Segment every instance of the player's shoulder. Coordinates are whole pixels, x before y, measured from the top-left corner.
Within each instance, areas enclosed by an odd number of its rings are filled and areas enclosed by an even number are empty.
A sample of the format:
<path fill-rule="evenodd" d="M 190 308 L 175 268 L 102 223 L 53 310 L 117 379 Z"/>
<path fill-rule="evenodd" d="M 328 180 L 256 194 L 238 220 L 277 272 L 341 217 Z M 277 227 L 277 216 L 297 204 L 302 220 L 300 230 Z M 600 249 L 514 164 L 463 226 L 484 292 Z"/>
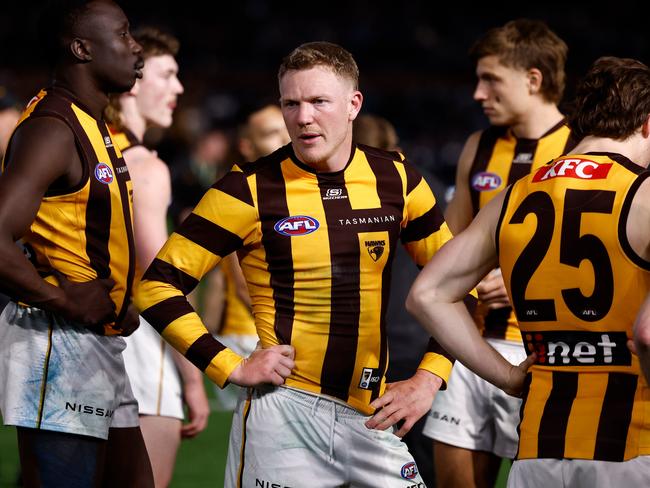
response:
<path fill-rule="evenodd" d="M 366 145 L 357 143 L 357 149 L 365 154 L 370 157 L 375 158 L 384 159 L 390 161 L 402 163 L 406 160 L 403 154 L 397 151 L 389 151 Z"/>

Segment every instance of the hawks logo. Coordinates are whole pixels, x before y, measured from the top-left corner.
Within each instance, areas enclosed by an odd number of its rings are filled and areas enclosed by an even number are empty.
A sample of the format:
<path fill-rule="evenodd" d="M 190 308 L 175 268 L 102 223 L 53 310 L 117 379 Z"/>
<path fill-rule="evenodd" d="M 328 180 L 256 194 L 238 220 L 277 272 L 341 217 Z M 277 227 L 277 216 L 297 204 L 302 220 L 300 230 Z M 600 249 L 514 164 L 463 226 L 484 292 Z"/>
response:
<path fill-rule="evenodd" d="M 480 192 L 487 191 L 491 191 L 497 189 L 501 185 L 502 181 L 501 177 L 495 173 L 487 172 L 479 172 L 473 176 L 472 180 L 471 185 L 473 189 Z"/>
<path fill-rule="evenodd" d="M 385 244 L 385 240 L 377 240 L 375 241 L 365 241 L 366 248 L 371 258 L 376 262 L 380 259 L 384 252 Z"/>
<path fill-rule="evenodd" d="M 291 216 L 278 221 L 274 226 L 275 231 L 285 236 L 300 236 L 309 234 L 315 232 L 320 226 L 319 222 L 314 218 L 307 216 Z"/>
<path fill-rule="evenodd" d="M 112 183 L 114 178 L 112 169 L 107 164 L 99 162 L 96 166 L 94 172 L 96 178 L 100 183 L 108 184 Z"/>

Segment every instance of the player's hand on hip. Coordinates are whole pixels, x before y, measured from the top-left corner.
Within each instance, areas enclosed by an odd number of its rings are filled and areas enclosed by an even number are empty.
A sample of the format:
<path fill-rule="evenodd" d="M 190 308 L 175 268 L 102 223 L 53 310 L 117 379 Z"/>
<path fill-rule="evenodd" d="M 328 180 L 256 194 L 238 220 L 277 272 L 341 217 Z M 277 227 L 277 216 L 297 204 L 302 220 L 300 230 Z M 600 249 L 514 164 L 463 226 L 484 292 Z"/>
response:
<path fill-rule="evenodd" d="M 111 279 L 96 279 L 85 282 L 70 282 L 61 272 L 55 271 L 54 275 L 59 283 L 59 288 L 65 293 L 65 299 L 63 304 L 56 312 L 70 321 L 89 327 L 95 327 L 114 322 L 116 318 L 115 305 L 110 296 L 110 292 L 116 282 Z"/>
<path fill-rule="evenodd" d="M 522 395 L 524 384 L 529 369 L 535 362 L 537 358 L 535 353 L 530 355 L 522 362 L 518 365 L 512 365 L 507 380 L 507 385 L 501 388 L 509 395 L 517 397 L 521 397 Z"/>
<path fill-rule="evenodd" d="M 229 382 L 242 386 L 255 386 L 263 384 L 272 384 L 276 386 L 284 384 L 285 380 L 290 374 L 295 365 L 294 359 L 295 355 L 295 350 L 293 346 L 285 345 L 277 345 L 262 349 L 257 349 L 247 358 L 229 375 Z"/>
<path fill-rule="evenodd" d="M 488 309 L 496 309 L 511 306 L 503 278 L 500 268 L 495 268 L 476 286 L 478 297 Z"/>
<path fill-rule="evenodd" d="M 371 429 L 384 430 L 402 421 L 404 422 L 395 434 L 399 437 L 403 437 L 421 417 L 427 413 L 431 408 L 435 395 L 442 384 L 442 380 L 434 374 L 419 368 L 414 375 L 407 380 L 387 384 L 384 394 L 369 405 L 378 410 L 373 417 L 366 422 L 365 426 Z"/>
<path fill-rule="evenodd" d="M 121 321 L 115 325 L 120 331 L 120 335 L 125 337 L 131 335 L 138 328 L 140 324 L 139 315 L 138 309 L 132 304 L 130 304 L 125 315 Z"/>

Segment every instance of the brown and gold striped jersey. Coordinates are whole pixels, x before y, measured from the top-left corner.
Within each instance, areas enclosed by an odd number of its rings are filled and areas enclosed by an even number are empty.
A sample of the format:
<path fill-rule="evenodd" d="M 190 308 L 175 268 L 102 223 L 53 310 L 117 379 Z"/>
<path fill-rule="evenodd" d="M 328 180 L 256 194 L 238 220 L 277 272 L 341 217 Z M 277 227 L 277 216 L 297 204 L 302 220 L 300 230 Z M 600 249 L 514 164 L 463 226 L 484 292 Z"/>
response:
<path fill-rule="evenodd" d="M 570 458 L 621 461 L 650 453 L 650 391 L 640 371 L 638 360 L 626 347 L 638 309 L 650 290 L 650 264 L 634 252 L 626 237 L 627 217 L 635 191 L 650 173 L 618 154 L 590 153 L 560 157 L 510 187 L 505 198 L 497 230 L 499 260 L 507 289 L 514 307 L 528 352 L 537 352 L 537 361 L 530 371 L 524 393 L 518 458 Z"/>
<path fill-rule="evenodd" d="M 232 275 L 232 271 L 226 266 L 222 266 L 222 268 L 225 284 L 225 294 L 224 307 L 219 335 L 257 335 L 254 318 L 247 304 L 242 301 L 237 293 L 236 284 Z"/>
<path fill-rule="evenodd" d="M 469 187 L 474 215 L 506 187 L 555 158 L 570 151 L 577 142 L 571 137 L 570 130 L 563 120 L 548 131 L 539 139 L 516 138 L 509 128 L 493 126 L 482 132 L 474 160 L 469 175 L 468 187 Z M 489 310 L 479 302 L 475 315 L 476 320 L 482 330 L 484 336 L 494 338 L 520 342 L 521 337 L 514 314 L 511 307 Z"/>
<path fill-rule="evenodd" d="M 39 93 L 30 103 L 19 121 L 19 125 L 30 119 L 38 117 L 55 117 L 68 125 L 73 132 L 83 166 L 83 178 L 77 186 L 66 191 L 48 191 L 43 198 L 35 219 L 23 239 L 24 246 L 32 262 L 44 278 L 56 285 L 56 280 L 50 271 L 56 270 L 67 276 L 71 281 L 82 282 L 98 278 L 112 278 L 116 283 L 110 294 L 115 304 L 119 322 L 125 314 L 130 301 L 135 266 L 132 221 L 132 189 L 128 171 L 119 149 L 115 146 L 105 123 L 92 117 L 79 101 L 69 92 L 60 88 L 50 88 Z M 104 329 L 107 334 L 116 334 L 120 331 L 107 324 Z"/>
<path fill-rule="evenodd" d="M 250 291 L 257 331 L 263 345 L 290 344 L 296 348 L 295 367 L 286 385 L 338 398 L 365 413 L 372 413 L 369 403 L 385 390 L 384 376 L 388 363 L 385 315 L 388 300 L 391 262 L 399 239 L 417 264 L 422 267 L 451 235 L 426 181 L 401 155 L 359 145 L 354 147 L 346 169 L 333 173 L 317 173 L 297 160 L 290 144 L 272 154 L 242 168 L 236 167 L 208 191 L 199 204 L 170 238 L 144 276 L 135 299 L 144 316 L 164 337 L 221 386 L 242 358 L 212 339 L 184 297 L 221 258 L 236 250 Z M 452 366 L 448 358 L 433 351 L 436 345 L 432 342 L 420 366 L 446 379 Z"/>

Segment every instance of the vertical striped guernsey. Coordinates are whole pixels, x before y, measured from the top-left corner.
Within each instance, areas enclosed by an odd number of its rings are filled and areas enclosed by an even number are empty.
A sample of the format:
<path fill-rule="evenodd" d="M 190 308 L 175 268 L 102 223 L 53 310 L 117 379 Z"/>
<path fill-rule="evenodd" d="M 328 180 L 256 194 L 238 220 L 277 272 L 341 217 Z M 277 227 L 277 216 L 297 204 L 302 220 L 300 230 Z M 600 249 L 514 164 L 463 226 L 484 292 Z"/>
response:
<path fill-rule="evenodd" d="M 516 312 L 528 352 L 536 351 L 538 358 L 528 377 L 521 413 L 519 458 L 567 458 L 624 461 L 650 452 L 650 390 L 640 371 L 638 360 L 626 347 L 638 309 L 650 290 L 650 264 L 633 251 L 626 237 L 627 216 L 636 190 L 650 173 L 617 154 L 591 153 L 560 157 L 514 185 L 506 196 L 497 231 L 499 259 L 507 289 Z"/>
<path fill-rule="evenodd" d="M 538 139 L 516 138 L 509 128 L 493 126 L 482 132 L 474 160 L 469 175 L 468 187 L 471 195 L 473 214 L 474 215 L 505 188 L 553 159 L 570 151 L 576 143 L 563 119 Z M 486 337 L 521 342 L 521 337 L 517 323 L 510 307 L 488 310 L 479 304 L 475 316 Z"/>
<path fill-rule="evenodd" d="M 339 398 L 362 412 L 372 413 L 369 403 L 383 392 L 388 359 L 385 320 L 392 258 L 399 238 L 418 266 L 423 266 L 451 236 L 428 185 L 417 171 L 399 155 L 364 146 L 354 147 L 346 169 L 333 173 L 316 173 L 298 161 L 289 145 L 241 169 L 236 167 L 208 191 L 197 207 L 168 241 L 144 276 L 135 299 L 146 320 L 220 386 L 242 359 L 210 336 L 184 297 L 220 259 L 237 249 L 252 301 L 257 331 L 263 345 L 290 344 L 296 348 L 296 365 L 286 385 Z M 452 364 L 431 342 L 420 366 L 446 379 Z"/>
<path fill-rule="evenodd" d="M 135 265 L 132 220 L 132 187 L 128 172 L 120 151 L 113 143 L 106 124 L 93 118 L 83 106 L 71 93 L 60 88 L 42 90 L 30 103 L 18 123 L 38 117 L 54 117 L 66 123 L 73 132 L 83 166 L 83 176 L 79 184 L 65 192 L 46 191 L 34 221 L 22 239 L 37 269 L 46 280 L 57 283 L 50 271 L 58 270 L 72 281 L 83 282 L 98 278 L 112 278 L 116 283 L 110 294 L 115 304 L 119 322 L 124 316 L 130 302 Z M 111 325 L 105 325 L 105 334 L 118 334 L 119 330 Z"/>

